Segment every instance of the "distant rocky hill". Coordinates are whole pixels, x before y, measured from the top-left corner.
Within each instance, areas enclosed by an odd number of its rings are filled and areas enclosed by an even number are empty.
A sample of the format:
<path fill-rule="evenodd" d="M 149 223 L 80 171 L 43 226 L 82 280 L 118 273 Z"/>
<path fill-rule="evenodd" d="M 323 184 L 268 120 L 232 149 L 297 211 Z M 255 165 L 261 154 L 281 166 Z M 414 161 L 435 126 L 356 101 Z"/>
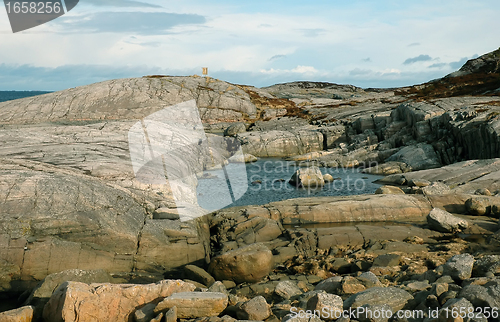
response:
<path fill-rule="evenodd" d="M 480 95 L 498 95 L 500 92 L 500 48 L 492 52 L 483 55 L 478 58 L 467 61 L 465 65 L 460 68 L 460 70 L 450 74 L 440 79 L 419 85 L 413 86 L 408 89 L 397 92 L 401 94 L 410 94 L 413 99 L 427 99 L 471 95 L 475 96 Z"/>

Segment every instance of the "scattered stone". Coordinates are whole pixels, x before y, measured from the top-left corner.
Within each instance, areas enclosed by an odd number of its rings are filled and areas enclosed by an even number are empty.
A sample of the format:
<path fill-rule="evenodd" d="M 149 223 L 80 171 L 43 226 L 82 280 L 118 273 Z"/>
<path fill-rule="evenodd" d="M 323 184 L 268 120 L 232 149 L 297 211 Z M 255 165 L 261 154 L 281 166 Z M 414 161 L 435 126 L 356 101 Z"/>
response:
<path fill-rule="evenodd" d="M 455 255 L 448 260 L 443 266 L 443 275 L 447 275 L 451 276 L 454 280 L 463 280 L 467 279 L 471 277 L 474 263 L 474 257 L 471 255 L 466 253 L 464 254 Z"/>
<path fill-rule="evenodd" d="M 386 185 L 378 188 L 375 192 L 375 194 L 405 194 L 403 190 L 401 188 L 394 186 L 390 186 Z"/>
<path fill-rule="evenodd" d="M 431 285 L 427 282 L 429 281 L 416 281 L 406 284 L 405 289 L 406 290 L 410 292 L 422 291 L 431 288 Z"/>
<path fill-rule="evenodd" d="M 374 259 L 373 266 L 376 267 L 385 267 L 398 266 L 400 262 L 401 258 L 401 256 L 397 254 L 382 254 L 384 255 L 380 255 Z"/>
<path fill-rule="evenodd" d="M 350 272 L 351 268 L 351 263 L 347 260 L 344 258 L 336 258 L 331 264 L 331 269 L 340 274 L 344 274 Z"/>
<path fill-rule="evenodd" d="M 245 302 L 239 306 L 236 314 L 239 320 L 251 320 L 262 321 L 266 319 L 271 315 L 271 311 L 270 307 L 263 296 L 257 296 L 250 300 Z"/>
<path fill-rule="evenodd" d="M 272 252 L 262 243 L 257 243 L 246 246 L 227 252 L 211 259 L 208 271 L 218 280 L 232 280 L 237 283 L 250 282 L 259 282 L 263 277 L 267 276 L 272 269 L 274 265 Z"/>
<path fill-rule="evenodd" d="M 361 274 L 356 278 L 367 288 L 378 286 L 381 286 L 381 284 L 377 276 L 371 272 L 365 272 Z"/>
<path fill-rule="evenodd" d="M 366 305 L 382 305 L 386 304 L 390 306 L 393 313 L 403 308 L 409 300 L 413 299 L 412 295 L 406 291 L 402 289 L 394 287 L 374 287 L 366 290 L 353 295 L 348 298 L 344 303 L 344 309 L 348 309 L 350 307 L 354 309 Z"/>
<path fill-rule="evenodd" d="M 351 276 L 345 276 L 342 281 L 341 289 L 343 294 L 354 294 L 362 291 L 366 289 L 366 288 L 363 283 L 358 280 L 358 279 Z"/>
<path fill-rule="evenodd" d="M 489 273 L 497 274 L 500 273 L 500 255 L 486 255 L 474 261 L 473 272 L 473 276 L 478 277 L 485 277 Z"/>
<path fill-rule="evenodd" d="M 278 283 L 275 289 L 275 293 L 279 296 L 284 299 L 289 299 L 296 296 L 300 295 L 303 293 L 300 289 L 294 282 L 290 281 L 283 281 Z"/>
<path fill-rule="evenodd" d="M 444 210 L 437 208 L 433 208 L 427 217 L 427 221 L 431 229 L 441 232 L 450 233 L 458 232 L 464 229 L 468 229 L 468 223 L 466 220 L 456 217 Z"/>
<path fill-rule="evenodd" d="M 208 273 L 203 269 L 197 266 L 193 265 L 186 265 L 184 268 L 184 273 L 185 277 L 189 279 L 200 283 L 206 285 L 204 286 L 210 287 L 215 281 L 215 279 Z"/>
<path fill-rule="evenodd" d="M 183 292 L 181 293 L 176 293 L 166 298 L 157 305 L 155 309 L 155 313 L 159 313 L 175 307 L 177 308 L 177 317 L 183 319 L 189 319 L 203 317 L 217 316 L 227 307 L 228 301 L 228 296 L 222 293 L 204 292 Z"/>
<path fill-rule="evenodd" d="M 3 312 L 0 313 L 0 321 L 3 322 L 31 322 L 33 318 L 34 314 L 34 307 L 32 306 L 25 306 L 23 307 Z"/>
<path fill-rule="evenodd" d="M 328 293 L 334 294 L 340 287 L 341 286 L 342 278 L 341 276 L 333 276 L 322 281 L 315 286 L 314 291 L 318 291 L 322 290 Z"/>
<path fill-rule="evenodd" d="M 231 289 L 235 287 L 236 287 L 236 283 L 234 281 L 230 280 L 223 280 L 222 282 L 226 289 Z"/>
<path fill-rule="evenodd" d="M 292 176 L 289 183 L 295 186 L 305 188 L 312 188 L 324 186 L 325 182 L 323 176 L 320 169 L 315 166 L 310 167 L 298 169 Z"/>
<path fill-rule="evenodd" d="M 439 297 L 444 293 L 448 292 L 448 284 L 446 283 L 434 283 L 433 286 L 432 284 L 431 293 Z"/>
<path fill-rule="evenodd" d="M 310 310 L 315 311 L 315 310 L 319 311 L 323 320 L 336 320 L 340 315 L 343 310 L 343 302 L 341 297 L 337 295 L 325 293 L 317 293 L 308 300 L 307 305 L 307 309 Z"/>

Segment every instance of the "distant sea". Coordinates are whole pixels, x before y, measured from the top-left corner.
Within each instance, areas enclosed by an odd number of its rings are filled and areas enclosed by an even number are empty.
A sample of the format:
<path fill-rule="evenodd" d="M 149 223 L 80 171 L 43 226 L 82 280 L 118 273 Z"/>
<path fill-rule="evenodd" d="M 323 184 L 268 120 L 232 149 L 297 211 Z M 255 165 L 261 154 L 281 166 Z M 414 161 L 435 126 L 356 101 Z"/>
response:
<path fill-rule="evenodd" d="M 23 98 L 40 95 L 45 94 L 51 92 L 43 91 L 0 91 L 0 102 L 1 102 L 18 99 Z"/>

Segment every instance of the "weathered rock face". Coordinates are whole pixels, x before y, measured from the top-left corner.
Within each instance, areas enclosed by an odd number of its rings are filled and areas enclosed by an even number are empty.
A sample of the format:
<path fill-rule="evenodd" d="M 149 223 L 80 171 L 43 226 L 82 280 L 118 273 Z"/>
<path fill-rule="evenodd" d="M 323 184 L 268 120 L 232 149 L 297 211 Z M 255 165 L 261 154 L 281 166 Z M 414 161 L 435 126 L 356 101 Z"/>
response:
<path fill-rule="evenodd" d="M 244 116 L 250 118 L 257 118 L 257 107 L 252 102 L 250 95 L 242 88 L 225 82 L 209 78 L 195 77 L 144 77 L 140 78 L 113 80 L 66 90 L 62 92 L 46 94 L 42 96 L 0 103 L 0 119 L 5 123 L 17 124 L 22 123 L 36 123 L 56 121 L 83 120 L 94 120 L 139 119 L 171 105 L 195 99 L 202 118 L 205 122 L 241 121 Z M 263 95 L 267 94 L 253 88 Z"/>
<path fill-rule="evenodd" d="M 168 297 L 174 293 L 183 292 L 192 292 L 196 287 L 192 284 L 177 280 L 165 280 L 155 284 L 138 285 L 126 284 L 86 284 L 78 282 L 65 282 L 58 287 L 44 308 L 43 317 L 46 321 L 121 321 L 126 322 L 130 319 L 137 307 L 160 298 Z"/>
<path fill-rule="evenodd" d="M 300 128 L 295 130 L 285 131 L 274 130 L 262 132 L 251 132 L 241 133 L 236 136 L 245 152 L 258 157 L 285 157 L 303 154 L 313 151 L 319 151 L 323 150 L 323 135 L 315 129 L 307 128 Z"/>
<path fill-rule="evenodd" d="M 270 272 L 274 265 L 272 253 L 266 246 L 260 243 L 257 243 L 228 252 L 211 259 L 209 267 L 209 272 L 218 280 L 232 280 L 238 283 L 245 282 L 258 282 Z"/>

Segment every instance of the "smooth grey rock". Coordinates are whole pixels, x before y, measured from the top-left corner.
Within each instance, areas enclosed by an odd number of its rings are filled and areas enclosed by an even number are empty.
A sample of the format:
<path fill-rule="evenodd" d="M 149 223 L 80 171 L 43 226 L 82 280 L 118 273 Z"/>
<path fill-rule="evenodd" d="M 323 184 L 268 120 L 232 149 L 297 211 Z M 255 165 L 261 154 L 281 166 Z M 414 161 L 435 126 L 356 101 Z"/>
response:
<path fill-rule="evenodd" d="M 458 232 L 464 229 L 468 229 L 468 223 L 466 220 L 456 217 L 444 210 L 438 208 L 434 208 L 427 217 L 427 221 L 431 229 L 442 232 L 449 233 L 454 232 Z"/>
<path fill-rule="evenodd" d="M 450 193 L 451 190 L 448 185 L 445 184 L 440 182 L 434 182 L 429 185 L 421 188 L 422 193 L 425 195 L 441 195 L 445 194 Z"/>

